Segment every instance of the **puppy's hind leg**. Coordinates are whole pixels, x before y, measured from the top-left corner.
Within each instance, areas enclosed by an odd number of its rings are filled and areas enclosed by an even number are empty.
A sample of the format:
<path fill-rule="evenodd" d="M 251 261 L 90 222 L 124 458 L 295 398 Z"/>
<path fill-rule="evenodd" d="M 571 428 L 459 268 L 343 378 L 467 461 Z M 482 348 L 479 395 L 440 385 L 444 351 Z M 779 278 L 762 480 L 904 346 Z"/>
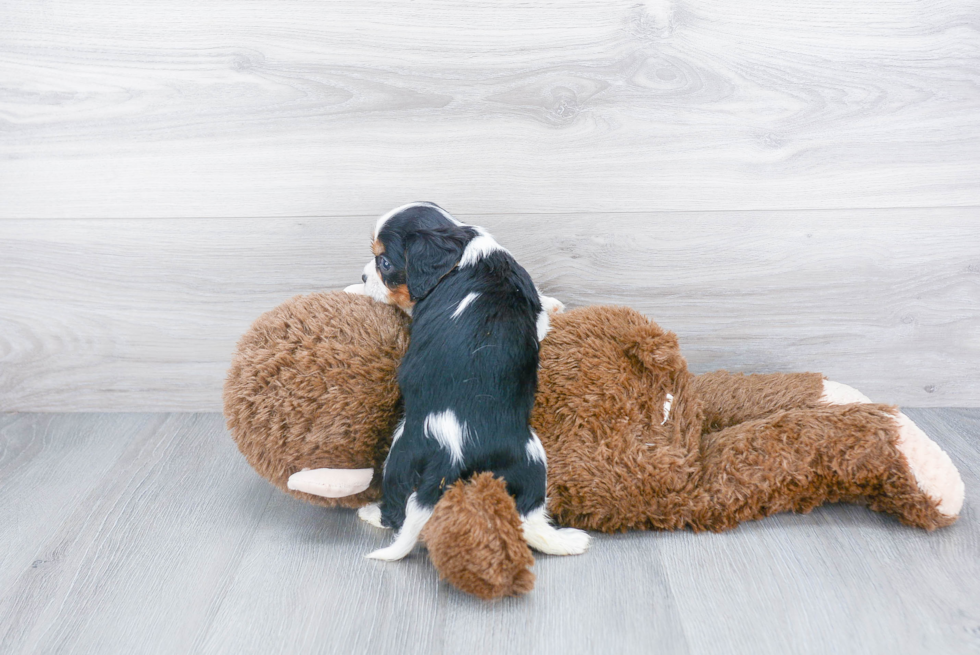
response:
<path fill-rule="evenodd" d="M 571 528 L 556 528 L 550 523 L 545 504 L 541 506 L 522 517 L 522 526 L 525 539 L 530 547 L 542 553 L 554 555 L 576 555 L 584 553 L 588 548 L 590 541 L 589 535 L 584 531 Z"/>
<path fill-rule="evenodd" d="M 584 553 L 588 547 L 590 539 L 586 532 L 571 528 L 558 529 L 550 523 L 546 507 L 547 455 L 539 438 L 531 429 L 525 449 L 526 458 L 515 465 L 495 472 L 500 477 L 507 481 L 508 492 L 514 496 L 518 511 L 521 517 L 523 536 L 530 547 L 542 553 L 556 555 L 575 555 Z"/>
<path fill-rule="evenodd" d="M 411 552 L 418 540 L 420 533 L 432 514 L 434 508 L 425 506 L 418 502 L 416 493 L 412 493 L 407 500 L 405 519 L 392 544 L 385 548 L 377 550 L 367 555 L 368 558 L 386 561 L 394 561 L 402 559 Z"/>

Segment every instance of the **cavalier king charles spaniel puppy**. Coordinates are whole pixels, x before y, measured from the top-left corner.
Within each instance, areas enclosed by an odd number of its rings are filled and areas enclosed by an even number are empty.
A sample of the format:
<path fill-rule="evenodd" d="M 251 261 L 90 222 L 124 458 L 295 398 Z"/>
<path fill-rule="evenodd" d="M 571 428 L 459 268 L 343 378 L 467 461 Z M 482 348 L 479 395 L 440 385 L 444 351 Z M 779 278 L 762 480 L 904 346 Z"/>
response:
<path fill-rule="evenodd" d="M 378 219 L 372 241 L 373 259 L 365 266 L 361 284 L 345 289 L 397 306 L 412 316 L 410 344 L 397 372 L 404 403 L 404 417 L 396 429 L 383 471 L 382 502 L 359 509 L 359 517 L 375 525 L 398 530 L 392 544 L 367 556 L 388 561 L 401 559 L 411 551 L 442 493 L 456 481 L 487 470 L 503 480 L 521 515 L 525 539 L 532 548 L 548 554 L 580 554 L 588 548 L 589 536 L 581 530 L 554 528 L 546 512 L 546 453 L 530 422 L 537 382 L 539 342 L 549 330 L 549 312 L 563 309 L 561 302 L 540 295 L 526 270 L 482 228 L 463 224 L 434 203 L 418 202 L 397 208 Z"/>

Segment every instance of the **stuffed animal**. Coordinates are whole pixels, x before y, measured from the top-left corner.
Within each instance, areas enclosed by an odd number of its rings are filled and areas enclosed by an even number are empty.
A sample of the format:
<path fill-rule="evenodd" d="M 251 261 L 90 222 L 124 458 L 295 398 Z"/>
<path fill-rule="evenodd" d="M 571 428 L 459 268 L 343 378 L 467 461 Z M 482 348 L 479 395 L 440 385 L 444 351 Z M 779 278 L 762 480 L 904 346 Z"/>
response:
<path fill-rule="evenodd" d="M 559 525 L 603 532 L 658 529 L 723 530 L 782 511 L 806 512 L 826 502 L 851 502 L 894 515 L 901 523 L 930 530 L 955 522 L 964 498 L 963 482 L 948 455 L 894 406 L 874 404 L 855 390 L 814 373 L 742 375 L 722 371 L 696 376 L 688 372 L 675 336 L 629 308 L 594 306 L 554 315 L 550 332 L 541 344 L 539 381 L 532 423 L 545 448 L 548 465 L 548 510 Z M 379 500 L 382 467 L 400 414 L 396 369 L 408 343 L 410 319 L 397 309 L 362 296 L 333 292 L 296 297 L 258 318 L 239 343 L 224 389 L 224 410 L 230 432 L 249 463 L 278 488 L 319 505 L 358 508 Z M 483 473 L 447 489 L 421 535 L 439 575 L 459 588 L 483 598 L 522 594 L 533 588 L 532 560 L 515 506 L 502 481 Z"/>

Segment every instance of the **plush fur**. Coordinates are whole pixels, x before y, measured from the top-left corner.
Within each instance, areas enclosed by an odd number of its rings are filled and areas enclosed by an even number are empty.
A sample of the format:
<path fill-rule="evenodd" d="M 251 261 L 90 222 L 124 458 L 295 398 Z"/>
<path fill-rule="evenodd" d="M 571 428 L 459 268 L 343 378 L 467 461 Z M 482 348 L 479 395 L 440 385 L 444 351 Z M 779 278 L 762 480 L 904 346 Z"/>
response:
<path fill-rule="evenodd" d="M 954 523 L 962 502 L 962 483 L 949 457 L 923 434 L 913 433 L 895 407 L 866 403 L 859 395 L 835 405 L 820 374 L 735 375 L 723 372 L 695 376 L 689 373 L 674 336 L 631 309 L 589 306 L 552 317 L 552 330 L 541 345 L 539 381 L 532 421 L 548 458 L 548 509 L 565 526 L 610 532 L 634 529 L 722 530 L 781 511 L 807 511 L 825 502 L 852 501 L 894 515 L 900 522 L 930 530 Z M 260 318 L 241 342 L 226 385 L 225 410 L 233 437 L 254 468 L 283 489 L 287 475 L 303 468 L 380 468 L 398 413 L 395 368 L 405 348 L 405 322 L 396 309 L 359 297 L 335 293 L 300 297 Z M 482 478 L 444 495 L 423 535 L 439 573 L 457 587 L 484 597 L 523 592 L 530 588 L 524 539 L 510 528 L 518 518 Z M 335 500 L 302 496 L 317 503 L 358 507 L 378 497 L 375 486 L 356 496 Z M 488 533 L 475 530 L 482 512 L 487 516 Z M 474 535 L 465 548 L 459 546 L 465 534 Z"/>
<path fill-rule="evenodd" d="M 332 499 L 287 489 L 288 476 L 305 468 L 371 468 L 381 471 L 402 406 L 395 371 L 409 344 L 408 326 L 410 319 L 394 307 L 380 305 L 367 297 L 338 293 L 298 296 L 259 317 L 239 342 L 224 388 L 225 417 L 243 455 L 259 473 L 283 491 L 314 504 L 355 508 L 381 499 L 381 475 L 375 475 L 368 490 L 354 496 Z"/>
<path fill-rule="evenodd" d="M 442 497 L 422 534 L 429 550 L 430 556 L 441 577 L 450 581 L 458 587 L 485 599 L 524 594 L 532 589 L 536 576 L 528 569 L 535 561 L 522 535 L 522 527 L 513 498 L 508 494 L 504 482 L 487 471 L 476 475 L 467 483 L 458 480 Z"/>

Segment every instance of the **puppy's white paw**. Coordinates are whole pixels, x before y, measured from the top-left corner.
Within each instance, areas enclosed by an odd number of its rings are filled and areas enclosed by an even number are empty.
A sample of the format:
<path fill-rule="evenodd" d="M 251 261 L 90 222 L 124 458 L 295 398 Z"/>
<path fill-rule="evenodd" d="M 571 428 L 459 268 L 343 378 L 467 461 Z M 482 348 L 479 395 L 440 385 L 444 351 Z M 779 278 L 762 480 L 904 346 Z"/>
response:
<path fill-rule="evenodd" d="M 369 295 L 365 293 L 365 284 L 361 283 L 350 285 L 344 288 L 344 292 L 349 294 L 356 295 Z"/>
<path fill-rule="evenodd" d="M 938 503 L 937 509 L 947 516 L 958 516 L 964 501 L 965 490 L 963 482 L 949 455 L 910 419 L 904 414 L 900 413 L 896 418 L 899 425 L 899 438 L 896 445 L 908 462 L 920 490 Z"/>
<path fill-rule="evenodd" d="M 555 298 L 542 295 L 540 295 L 540 300 L 543 310 L 549 314 L 557 314 L 565 311 L 565 305 L 560 301 Z"/>
<path fill-rule="evenodd" d="M 570 528 L 561 528 L 556 530 L 556 535 L 548 539 L 547 550 L 539 549 L 541 552 L 554 555 L 576 555 L 583 554 L 588 549 L 591 539 L 586 531 Z"/>
<path fill-rule="evenodd" d="M 376 502 L 362 507 L 357 510 L 357 516 L 362 520 L 378 528 L 384 528 L 381 522 L 381 512 L 380 507 Z"/>
<path fill-rule="evenodd" d="M 522 523 L 523 534 L 529 546 L 542 553 L 553 555 L 576 555 L 584 553 L 588 548 L 590 541 L 589 535 L 584 531 L 571 528 L 556 528 L 550 524 L 546 511 L 542 507 L 523 518 Z"/>

